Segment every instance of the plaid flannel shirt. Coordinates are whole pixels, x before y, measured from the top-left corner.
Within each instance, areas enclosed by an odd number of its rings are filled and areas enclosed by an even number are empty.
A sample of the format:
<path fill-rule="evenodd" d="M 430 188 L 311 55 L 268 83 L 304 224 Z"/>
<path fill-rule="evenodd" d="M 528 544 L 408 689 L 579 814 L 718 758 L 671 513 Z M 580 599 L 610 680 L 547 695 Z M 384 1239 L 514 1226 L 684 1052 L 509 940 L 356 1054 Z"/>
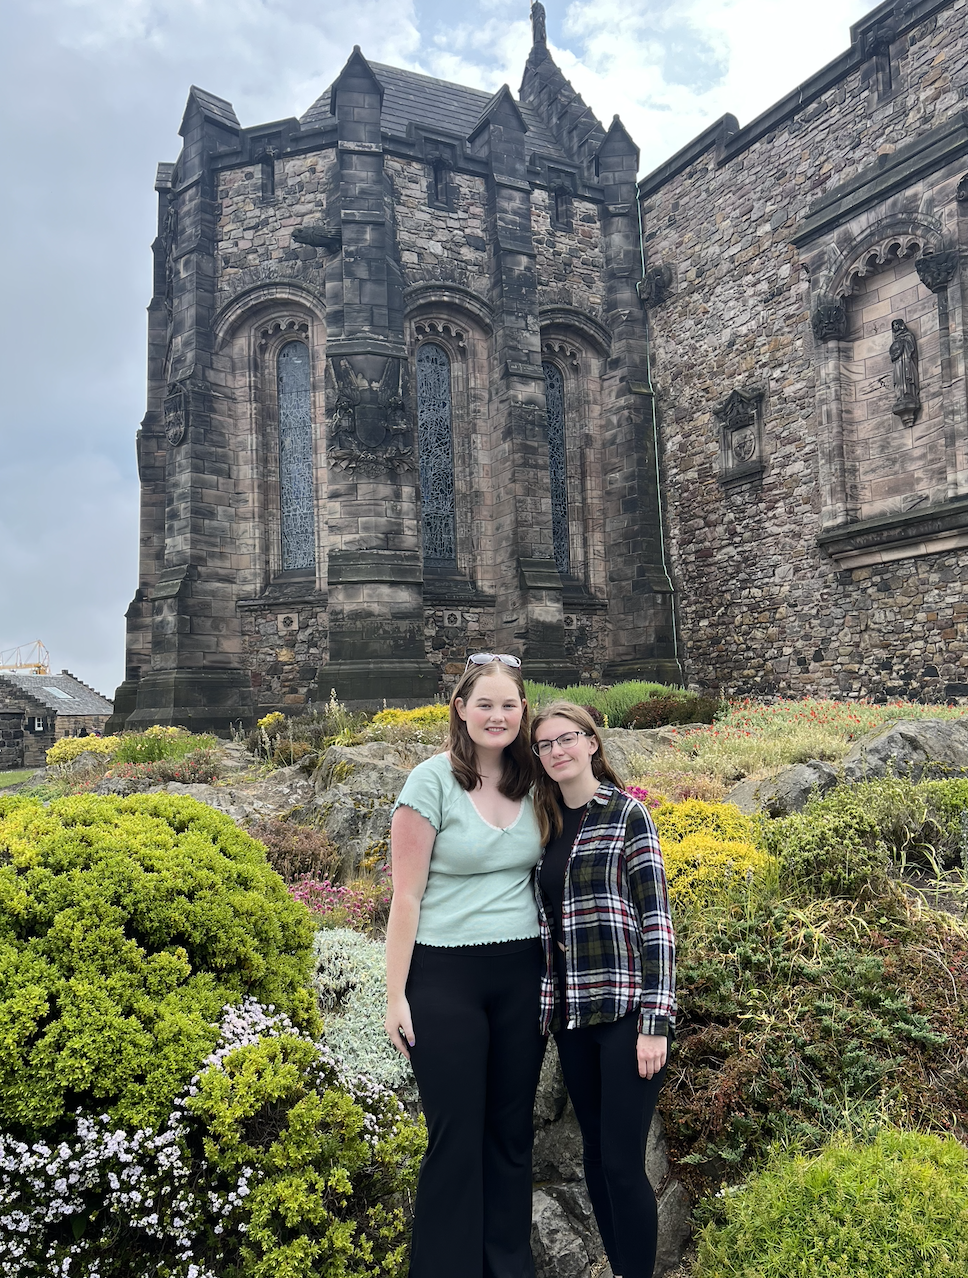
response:
<path fill-rule="evenodd" d="M 675 1025 L 675 946 L 664 868 L 657 833 L 646 808 L 630 796 L 604 781 L 587 806 L 586 814 L 567 863 L 562 910 L 562 929 L 566 957 L 565 1027 L 569 1029 L 616 1021 L 633 1010 L 639 1011 L 639 1033 L 654 1035 L 667 1034 Z M 541 990 L 542 1033 L 561 1028 L 546 898 L 539 884 L 540 861 L 534 877 L 545 964 Z"/>

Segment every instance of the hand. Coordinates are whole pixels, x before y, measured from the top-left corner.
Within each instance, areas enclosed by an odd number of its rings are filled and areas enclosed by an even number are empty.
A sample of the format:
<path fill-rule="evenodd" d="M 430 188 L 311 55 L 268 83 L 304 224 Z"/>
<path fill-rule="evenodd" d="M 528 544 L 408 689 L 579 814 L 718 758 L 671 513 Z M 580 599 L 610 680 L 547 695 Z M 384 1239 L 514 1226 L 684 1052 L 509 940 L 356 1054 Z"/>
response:
<path fill-rule="evenodd" d="M 636 1045 L 636 1054 L 639 1077 L 651 1078 L 660 1071 L 666 1062 L 668 1047 L 668 1041 L 666 1036 L 654 1036 L 638 1034 Z"/>
<path fill-rule="evenodd" d="M 409 1049 L 414 1046 L 415 1040 L 409 1003 L 405 997 L 389 1003 L 385 1024 L 385 1029 L 393 1045 L 409 1060 L 411 1055 Z"/>

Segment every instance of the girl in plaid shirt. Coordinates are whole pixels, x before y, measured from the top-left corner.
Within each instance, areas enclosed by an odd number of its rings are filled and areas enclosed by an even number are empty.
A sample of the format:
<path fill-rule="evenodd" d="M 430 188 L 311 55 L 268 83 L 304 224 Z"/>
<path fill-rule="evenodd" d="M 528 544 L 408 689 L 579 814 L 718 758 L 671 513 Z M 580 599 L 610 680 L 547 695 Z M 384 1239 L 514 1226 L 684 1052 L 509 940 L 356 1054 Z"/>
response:
<path fill-rule="evenodd" d="M 614 1278 L 651 1278 L 656 1257 L 657 1201 L 644 1169 L 646 1143 L 675 1021 L 675 949 L 663 863 L 655 829 L 644 806 L 626 794 L 606 759 L 597 727 L 586 709 L 562 700 L 544 706 L 532 723 L 532 748 L 542 766 L 533 797 L 544 849 L 536 871 L 536 897 L 546 963 L 542 986 L 542 1030 L 554 1034 L 565 1081 L 582 1131 L 585 1179 Z"/>

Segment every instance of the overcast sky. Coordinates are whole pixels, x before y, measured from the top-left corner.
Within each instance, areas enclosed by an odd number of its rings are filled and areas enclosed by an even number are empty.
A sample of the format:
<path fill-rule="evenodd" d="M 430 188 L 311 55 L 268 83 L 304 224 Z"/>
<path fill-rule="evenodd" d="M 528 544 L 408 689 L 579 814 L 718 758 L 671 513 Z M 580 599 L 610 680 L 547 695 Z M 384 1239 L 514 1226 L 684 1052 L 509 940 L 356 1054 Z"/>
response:
<path fill-rule="evenodd" d="M 8 0 L 0 65 L 4 123 L 3 273 L 2 404 L 0 423 L 0 650 L 41 638 L 50 649 L 53 669 L 66 668 L 110 697 L 123 675 L 124 612 L 136 586 L 138 489 L 133 438 L 144 409 L 145 330 L 156 207 L 153 179 L 157 162 L 178 157 L 178 125 L 192 83 L 231 101 L 244 127 L 303 113 L 343 65 L 355 43 L 372 59 L 493 91 L 507 81 L 516 94 L 531 41 L 527 0 L 352 0 L 84 0 Z M 617 111 L 642 149 L 642 172 L 648 172 L 727 110 L 745 124 L 849 46 L 849 25 L 873 7 L 867 0 L 812 0 L 809 22 L 790 0 L 547 0 L 549 45 L 559 65 L 606 125 Z"/>

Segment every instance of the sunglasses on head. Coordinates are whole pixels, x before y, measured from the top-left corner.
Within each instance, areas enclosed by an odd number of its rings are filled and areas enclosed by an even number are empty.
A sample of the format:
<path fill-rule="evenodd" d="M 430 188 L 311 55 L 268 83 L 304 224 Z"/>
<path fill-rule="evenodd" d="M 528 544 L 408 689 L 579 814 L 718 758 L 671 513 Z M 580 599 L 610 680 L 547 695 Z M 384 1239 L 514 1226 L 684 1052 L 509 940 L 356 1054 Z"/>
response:
<path fill-rule="evenodd" d="M 496 654 L 483 652 L 468 655 L 465 667 L 465 673 L 471 664 L 482 665 L 499 662 L 511 668 L 519 669 L 522 665 L 520 658 L 512 654 Z"/>

